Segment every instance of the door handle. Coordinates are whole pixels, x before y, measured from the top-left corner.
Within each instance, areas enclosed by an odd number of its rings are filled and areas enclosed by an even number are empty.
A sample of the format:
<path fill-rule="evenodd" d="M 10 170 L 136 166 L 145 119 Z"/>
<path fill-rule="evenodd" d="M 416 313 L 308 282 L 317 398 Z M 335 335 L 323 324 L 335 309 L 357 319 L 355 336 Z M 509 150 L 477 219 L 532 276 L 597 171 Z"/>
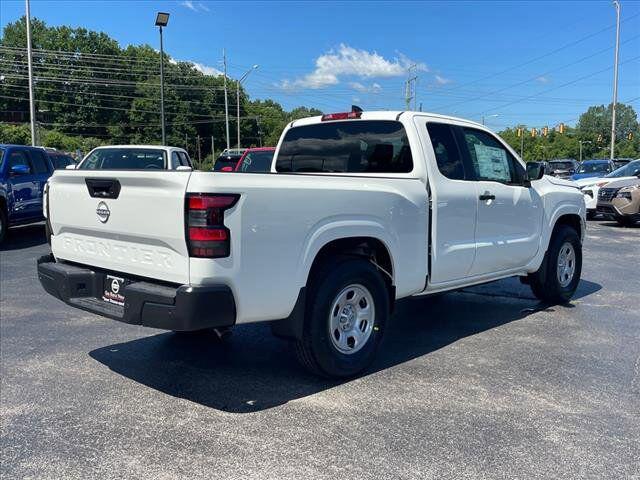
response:
<path fill-rule="evenodd" d="M 480 200 L 483 201 L 491 200 L 495 200 L 495 195 L 491 194 L 481 194 L 479 197 Z"/>

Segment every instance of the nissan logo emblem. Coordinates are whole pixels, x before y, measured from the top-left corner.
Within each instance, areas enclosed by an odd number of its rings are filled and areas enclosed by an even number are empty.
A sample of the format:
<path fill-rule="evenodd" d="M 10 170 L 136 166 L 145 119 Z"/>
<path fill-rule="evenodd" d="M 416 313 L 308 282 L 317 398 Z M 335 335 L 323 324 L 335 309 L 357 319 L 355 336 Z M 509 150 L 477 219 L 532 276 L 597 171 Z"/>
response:
<path fill-rule="evenodd" d="M 97 216 L 100 222 L 105 223 L 107 222 L 110 216 L 110 211 L 107 204 L 105 202 L 101 201 L 98 205 L 96 211 Z"/>

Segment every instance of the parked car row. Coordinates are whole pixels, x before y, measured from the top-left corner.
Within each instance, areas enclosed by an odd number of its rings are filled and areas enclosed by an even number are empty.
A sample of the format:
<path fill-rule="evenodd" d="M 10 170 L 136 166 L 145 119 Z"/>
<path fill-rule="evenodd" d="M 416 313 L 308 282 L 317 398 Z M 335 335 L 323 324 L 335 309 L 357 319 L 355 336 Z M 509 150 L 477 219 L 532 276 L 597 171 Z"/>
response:
<path fill-rule="evenodd" d="M 36 222 L 43 220 L 42 203 L 44 186 L 54 170 L 66 168 L 71 165 L 75 165 L 74 159 L 68 154 L 54 149 L 17 145 L 0 144 L 0 244 L 3 241 L 10 227 Z"/>
<path fill-rule="evenodd" d="M 535 162 L 542 164 L 547 174 L 573 180 L 583 193 L 587 214 L 587 219 L 593 219 L 599 215 L 615 220 L 621 225 L 630 225 L 640 220 L 640 202 L 638 201 L 640 184 L 640 159 L 635 160 L 623 158 L 614 160 L 588 160 L 578 165 L 574 174 L 568 175 L 572 170 L 573 160 L 561 160 L 546 162 Z"/>

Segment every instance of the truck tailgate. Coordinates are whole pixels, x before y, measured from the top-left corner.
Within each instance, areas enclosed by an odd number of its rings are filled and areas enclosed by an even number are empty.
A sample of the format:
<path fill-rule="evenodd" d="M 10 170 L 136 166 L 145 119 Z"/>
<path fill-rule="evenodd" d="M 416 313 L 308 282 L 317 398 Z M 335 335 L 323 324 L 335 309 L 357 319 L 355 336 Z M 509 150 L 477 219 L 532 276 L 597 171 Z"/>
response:
<path fill-rule="evenodd" d="M 169 171 L 101 171 L 59 170 L 50 178 L 48 203 L 50 224 L 52 231 L 52 252 L 56 258 L 102 268 L 116 272 L 184 284 L 189 283 L 189 257 L 185 240 L 184 211 L 185 191 L 191 172 Z"/>

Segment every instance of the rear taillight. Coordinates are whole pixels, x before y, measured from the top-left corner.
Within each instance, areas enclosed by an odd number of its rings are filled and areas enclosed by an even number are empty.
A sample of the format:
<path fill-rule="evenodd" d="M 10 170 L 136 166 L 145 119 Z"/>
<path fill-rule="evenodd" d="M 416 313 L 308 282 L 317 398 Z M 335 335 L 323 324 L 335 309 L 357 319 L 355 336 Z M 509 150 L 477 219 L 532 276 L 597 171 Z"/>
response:
<path fill-rule="evenodd" d="M 224 212 L 235 205 L 239 198 L 238 194 L 187 194 L 186 201 L 186 236 L 190 257 L 218 258 L 230 256 L 230 231 L 224 224 Z"/>

